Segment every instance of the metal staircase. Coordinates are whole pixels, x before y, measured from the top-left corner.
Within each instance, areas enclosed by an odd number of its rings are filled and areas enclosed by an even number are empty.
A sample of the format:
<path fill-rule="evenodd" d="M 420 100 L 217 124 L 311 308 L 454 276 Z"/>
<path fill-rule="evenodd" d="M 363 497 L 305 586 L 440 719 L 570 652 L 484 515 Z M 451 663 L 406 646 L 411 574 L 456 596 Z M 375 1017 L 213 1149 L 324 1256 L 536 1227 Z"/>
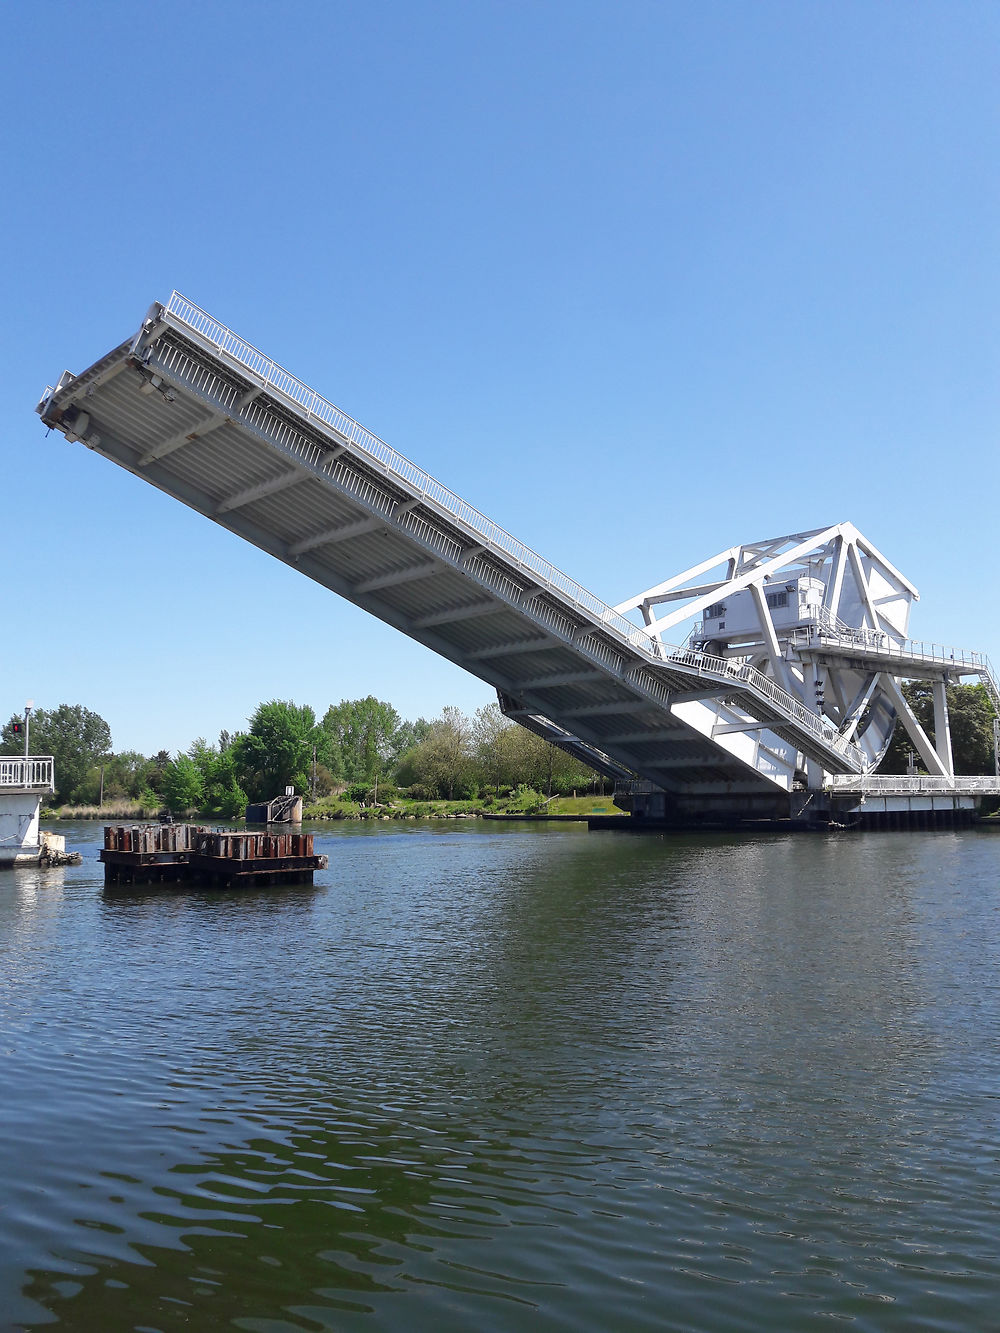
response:
<path fill-rule="evenodd" d="M 996 717 L 1000 719 L 1000 686 L 989 659 L 984 656 L 979 671 L 977 672 L 991 702 Z"/>

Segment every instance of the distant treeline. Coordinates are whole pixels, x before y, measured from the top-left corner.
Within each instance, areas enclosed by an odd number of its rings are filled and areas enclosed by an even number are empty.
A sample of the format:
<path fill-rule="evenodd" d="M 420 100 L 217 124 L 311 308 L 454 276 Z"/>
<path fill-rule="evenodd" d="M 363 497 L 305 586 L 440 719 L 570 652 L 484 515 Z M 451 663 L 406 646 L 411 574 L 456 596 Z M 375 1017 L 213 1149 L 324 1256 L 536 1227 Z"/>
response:
<path fill-rule="evenodd" d="M 550 797 L 585 789 L 600 781 L 598 774 L 505 717 L 494 702 L 470 717 L 449 706 L 434 720 L 405 721 L 391 704 L 369 697 L 332 704 L 318 721 L 312 707 L 274 699 L 258 705 L 245 732 L 221 732 L 215 743 L 197 737 L 185 752 L 172 755 L 165 749 L 150 757 L 131 751 L 113 753 L 110 727 L 102 717 L 79 704 L 36 710 L 31 717 L 31 752 L 55 756 L 55 804 L 89 805 L 126 800 L 150 810 L 194 811 L 228 820 L 242 813 L 248 801 L 267 801 L 291 786 L 316 802 L 341 791 L 353 802 L 395 798 L 464 800 L 526 787 Z M 983 685 L 948 686 L 947 695 L 956 772 L 970 774 L 993 772 L 993 708 Z M 902 689 L 926 732 L 934 739 L 934 713 L 930 686 L 910 681 Z M 914 758 L 910 738 L 899 724 L 880 768 L 881 772 L 904 773 Z M 0 754 L 23 753 L 22 719 L 15 714 L 0 731 Z"/>
<path fill-rule="evenodd" d="M 290 786 L 315 801 L 342 791 L 351 800 L 391 799 L 398 795 L 418 800 L 475 798 L 486 793 L 501 795 L 523 785 L 550 796 L 586 789 L 601 779 L 593 771 L 503 716 L 497 704 L 486 705 L 470 717 L 449 706 L 434 720 L 404 720 L 392 705 L 371 696 L 330 706 L 318 722 L 312 707 L 275 699 L 259 704 L 245 732 L 222 732 L 214 743 L 200 736 L 183 752 L 173 755 L 164 749 L 149 757 L 133 751 L 113 752 L 110 728 L 101 716 L 77 704 L 36 710 L 31 719 L 31 752 L 54 755 L 56 791 L 52 803 L 84 806 L 126 800 L 151 810 L 165 806 L 174 812 L 195 811 L 227 820 L 242 814 L 247 802 L 269 800 Z M 0 753 L 15 754 L 23 750 L 23 735 L 14 730 L 23 720 L 14 715 L 0 732 Z"/>

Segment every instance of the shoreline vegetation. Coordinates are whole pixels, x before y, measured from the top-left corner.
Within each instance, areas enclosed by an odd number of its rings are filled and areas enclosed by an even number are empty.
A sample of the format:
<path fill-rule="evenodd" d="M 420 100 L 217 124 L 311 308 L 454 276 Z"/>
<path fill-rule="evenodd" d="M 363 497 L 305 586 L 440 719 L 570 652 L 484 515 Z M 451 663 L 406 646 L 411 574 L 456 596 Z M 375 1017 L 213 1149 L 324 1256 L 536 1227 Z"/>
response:
<path fill-rule="evenodd" d="M 303 806 L 303 822 L 352 820 L 361 821 L 394 821 L 440 819 L 476 819 L 489 815 L 544 817 L 549 816 L 586 818 L 591 815 L 624 815 L 609 796 L 591 795 L 547 798 L 536 791 L 523 789 L 507 797 L 454 800 L 414 800 L 399 798 L 384 803 L 352 801 L 343 796 L 334 796 Z M 110 801 L 102 805 L 57 806 L 41 810 L 42 820 L 102 820 L 106 822 L 153 822 L 172 814 L 165 805 L 150 806 L 128 801 Z M 172 816 L 194 822 L 219 822 L 218 814 L 189 810 Z M 221 821 L 242 824 L 241 818 Z"/>
<path fill-rule="evenodd" d="M 496 703 L 483 706 L 471 718 L 450 705 L 435 719 L 404 720 L 389 702 L 371 696 L 330 705 L 319 719 L 311 706 L 275 699 L 257 705 L 245 732 L 221 731 L 215 743 L 198 736 L 184 753 L 114 751 L 108 722 L 81 704 L 34 709 L 29 722 L 33 754 L 53 756 L 55 789 L 43 814 L 48 819 L 156 820 L 164 816 L 222 825 L 243 822 L 248 804 L 264 803 L 290 790 L 304 797 L 304 819 L 317 821 L 475 818 L 487 814 L 535 816 L 617 814 L 604 776 L 538 734 L 507 718 Z M 957 774 L 993 773 L 993 706 L 983 686 L 947 686 L 947 703 Z M 912 773 L 916 766 L 906 733 L 898 726 L 878 773 Z M 903 693 L 933 743 L 934 703 L 929 688 L 919 682 L 903 684 Z M 0 754 L 22 755 L 28 742 L 28 718 L 13 715 L 0 730 Z M 985 814 L 999 803 L 988 799 Z"/>
<path fill-rule="evenodd" d="M 550 801 L 535 792 L 536 802 L 513 798 L 488 802 L 481 800 L 428 801 L 399 799 L 385 804 L 367 804 L 334 797 L 304 806 L 302 822 L 351 821 L 389 822 L 435 820 L 480 819 L 486 816 L 500 816 L 513 819 L 521 816 L 533 819 L 584 820 L 591 816 L 627 816 L 626 812 L 615 806 L 610 796 L 553 797 Z M 243 818 L 221 819 L 217 813 L 192 811 L 171 815 L 165 806 L 153 808 L 129 802 L 113 801 L 101 806 L 86 805 L 42 808 L 41 821 L 84 820 L 104 821 L 108 823 L 148 823 L 171 817 L 180 822 L 212 824 L 244 824 Z M 1000 827 L 1000 808 L 991 811 L 984 803 L 979 823 Z"/>
<path fill-rule="evenodd" d="M 220 732 L 215 744 L 198 736 L 184 752 L 114 752 L 108 722 L 80 704 L 33 710 L 30 735 L 36 753 L 53 755 L 55 788 L 43 816 L 52 819 L 153 820 L 167 815 L 209 823 L 243 822 L 248 804 L 259 804 L 291 790 L 304 798 L 308 820 L 458 818 L 484 814 L 541 814 L 554 799 L 571 801 L 560 813 L 615 813 L 602 774 L 504 716 L 496 703 L 482 707 L 472 718 L 449 706 L 435 720 L 406 721 L 390 703 L 371 697 L 332 704 L 319 720 L 311 707 L 273 699 L 257 706 L 245 733 Z M 23 753 L 28 721 L 12 716 L 0 734 L 0 753 Z"/>

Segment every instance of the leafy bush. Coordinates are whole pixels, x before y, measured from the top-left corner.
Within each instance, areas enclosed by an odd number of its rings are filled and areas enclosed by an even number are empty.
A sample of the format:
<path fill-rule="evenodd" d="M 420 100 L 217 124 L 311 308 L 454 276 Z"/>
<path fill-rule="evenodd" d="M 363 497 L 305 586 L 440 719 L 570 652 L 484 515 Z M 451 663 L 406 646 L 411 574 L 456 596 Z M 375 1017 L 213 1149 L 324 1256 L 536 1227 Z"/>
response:
<path fill-rule="evenodd" d="M 143 818 L 157 815 L 165 807 L 162 797 L 157 793 L 146 787 L 139 795 L 137 799 L 142 811 Z"/>
<path fill-rule="evenodd" d="M 526 813 L 536 813 L 545 806 L 545 799 L 540 792 L 525 784 L 520 784 L 511 795 L 508 805 L 511 811 Z"/>
<path fill-rule="evenodd" d="M 407 788 L 400 790 L 400 794 L 412 800 L 419 801 L 431 801 L 437 798 L 437 790 L 425 784 L 419 783 L 415 783 Z"/>

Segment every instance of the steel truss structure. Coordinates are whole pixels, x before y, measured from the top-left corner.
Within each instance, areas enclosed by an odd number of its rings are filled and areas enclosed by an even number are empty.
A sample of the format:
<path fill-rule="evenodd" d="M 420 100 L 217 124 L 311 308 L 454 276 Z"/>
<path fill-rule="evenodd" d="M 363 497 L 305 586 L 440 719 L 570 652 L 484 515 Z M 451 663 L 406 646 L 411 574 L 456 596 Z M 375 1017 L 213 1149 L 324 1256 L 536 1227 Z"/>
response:
<path fill-rule="evenodd" d="M 1000 695 L 986 656 L 908 639 L 909 612 L 918 590 L 849 522 L 824 529 L 787 535 L 728 549 L 618 605 L 618 612 L 640 611 L 646 630 L 657 638 L 698 616 L 690 641 L 698 649 L 761 669 L 862 749 L 867 773 L 884 757 L 898 715 L 928 773 L 943 780 L 955 778 L 946 693 L 946 683 L 971 675 L 982 679 L 998 712 Z M 902 678 L 929 681 L 934 699 L 934 742 L 925 732 L 899 688 Z M 712 714 L 712 736 L 758 727 L 723 699 L 698 705 Z M 832 782 L 807 757 L 803 785 L 848 787 L 851 780 Z"/>
<path fill-rule="evenodd" d="M 914 588 L 850 523 L 732 548 L 611 608 L 177 292 L 165 305 L 153 304 L 138 332 L 77 376 L 66 372 L 37 406 L 44 422 L 159 488 L 495 686 L 507 714 L 615 779 L 640 783 L 670 799 L 794 808 L 794 793 L 862 780 L 877 765 L 899 714 L 930 774 L 952 778 L 945 683 L 972 674 L 983 679 L 1000 706 L 995 679 L 985 658 L 912 643 L 906 636 Z M 935 744 L 924 733 L 899 690 L 901 678 L 932 680 L 936 707 Z M 685 644 L 669 645 L 677 628 L 699 617 Z"/>

